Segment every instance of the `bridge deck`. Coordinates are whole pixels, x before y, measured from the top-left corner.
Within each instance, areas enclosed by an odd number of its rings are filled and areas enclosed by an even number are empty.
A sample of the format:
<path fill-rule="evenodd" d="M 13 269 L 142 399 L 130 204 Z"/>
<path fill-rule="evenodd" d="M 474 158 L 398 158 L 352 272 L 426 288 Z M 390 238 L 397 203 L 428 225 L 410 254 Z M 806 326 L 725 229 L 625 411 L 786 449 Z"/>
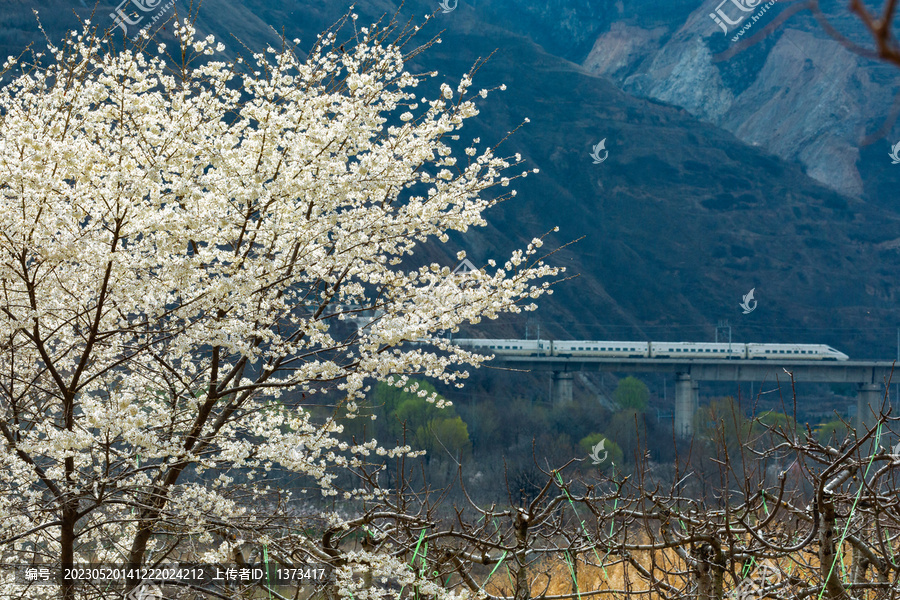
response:
<path fill-rule="evenodd" d="M 895 364 L 891 361 L 866 361 L 862 360 L 836 361 L 785 360 L 711 359 L 616 358 L 580 357 L 540 357 L 499 355 L 490 364 L 503 365 L 510 368 L 535 371 L 575 372 L 582 371 L 624 372 L 662 372 L 687 374 L 695 381 L 787 381 L 790 377 L 784 370 L 791 372 L 796 382 L 842 382 L 879 384 L 889 382 Z M 895 377 L 900 381 L 900 371 Z"/>

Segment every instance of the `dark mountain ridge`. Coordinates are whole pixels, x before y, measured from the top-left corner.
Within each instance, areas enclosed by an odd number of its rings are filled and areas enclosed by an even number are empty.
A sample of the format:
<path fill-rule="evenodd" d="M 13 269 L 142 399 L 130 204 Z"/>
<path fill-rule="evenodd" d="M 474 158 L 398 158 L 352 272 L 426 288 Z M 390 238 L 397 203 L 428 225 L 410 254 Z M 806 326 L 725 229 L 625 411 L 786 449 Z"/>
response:
<path fill-rule="evenodd" d="M 454 237 L 450 244 L 425 247 L 421 257 L 454 266 L 456 250 L 464 249 L 476 265 L 505 258 L 512 249 L 560 225 L 548 248 L 584 237 L 552 258 L 580 277 L 560 284 L 553 295 L 542 300 L 538 313 L 543 337 L 711 341 L 718 319 L 730 319 L 735 341 L 816 342 L 832 344 L 855 357 L 893 357 L 896 324 L 900 323 L 900 221 L 894 204 L 900 168 L 868 181 L 869 188 L 883 190 L 876 199 L 843 195 L 806 175 L 803 165 L 742 141 L 726 130 L 648 93 L 641 99 L 619 88 L 623 81 L 641 69 L 630 62 L 607 78 L 593 63 L 577 64 L 582 53 L 600 57 L 605 45 L 592 39 L 599 32 L 610 35 L 613 20 L 628 17 L 622 3 L 557 2 L 539 6 L 522 1 L 460 3 L 455 11 L 437 15 L 421 32 L 422 42 L 443 29 L 442 41 L 410 64 L 409 71 L 439 70 L 440 80 L 454 83 L 479 58 L 497 52 L 475 77 L 475 90 L 505 83 L 508 89 L 479 102 L 482 111 L 461 133 L 494 142 L 527 118 L 531 121 L 502 146 L 506 154 L 521 153 L 541 173 L 516 182 L 519 195 L 488 213 L 489 228 Z M 277 42 L 276 28 L 308 49 L 319 32 L 347 10 L 349 3 L 205 0 L 197 23 L 201 34 L 212 33 L 232 46 L 232 34 L 255 49 Z M 7 54 L 40 37 L 28 2 L 0 2 L 0 43 Z M 41 19 L 52 38 L 75 26 L 72 3 L 52 1 L 41 4 Z M 665 52 L 681 3 L 645 22 L 657 41 L 656 57 Z M 476 335 L 523 337 L 524 318 L 479 326 Z M 356 7 L 362 24 L 394 10 L 390 2 L 374 2 Z M 437 3 L 407 2 L 400 15 L 418 19 L 437 8 Z M 754 287 L 759 308 L 745 316 L 737 304 Z M 595 165 L 588 153 L 604 138 L 609 159 Z M 94 21 L 103 25 L 114 7 L 101 3 Z M 566 49 L 561 32 L 574 31 L 572 44 Z M 862 159 L 881 149 L 861 149 Z M 511 11 L 508 28 L 498 20 Z M 79 16 L 91 11 L 75 6 Z"/>

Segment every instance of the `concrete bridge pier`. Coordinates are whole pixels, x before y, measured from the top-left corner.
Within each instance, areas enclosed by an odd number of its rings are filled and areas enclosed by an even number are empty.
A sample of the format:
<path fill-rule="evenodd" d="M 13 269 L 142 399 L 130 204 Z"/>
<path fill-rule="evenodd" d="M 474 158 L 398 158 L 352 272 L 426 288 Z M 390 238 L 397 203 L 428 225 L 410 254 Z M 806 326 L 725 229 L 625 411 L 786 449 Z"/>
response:
<path fill-rule="evenodd" d="M 690 438 L 693 434 L 693 425 L 694 415 L 699 405 L 699 382 L 692 380 L 690 374 L 684 373 L 676 373 L 675 398 L 674 424 L 676 436 L 680 438 Z"/>
<path fill-rule="evenodd" d="M 573 384 L 574 374 L 570 372 L 558 371 L 553 371 L 552 380 L 552 396 L 551 401 L 557 403 L 564 404 L 573 402 Z"/>
<path fill-rule="evenodd" d="M 879 413 L 884 399 L 884 391 L 881 384 L 861 383 L 858 388 L 857 397 L 857 414 L 856 423 L 858 434 L 863 435 L 866 425 L 870 426 L 874 424 L 876 417 Z"/>

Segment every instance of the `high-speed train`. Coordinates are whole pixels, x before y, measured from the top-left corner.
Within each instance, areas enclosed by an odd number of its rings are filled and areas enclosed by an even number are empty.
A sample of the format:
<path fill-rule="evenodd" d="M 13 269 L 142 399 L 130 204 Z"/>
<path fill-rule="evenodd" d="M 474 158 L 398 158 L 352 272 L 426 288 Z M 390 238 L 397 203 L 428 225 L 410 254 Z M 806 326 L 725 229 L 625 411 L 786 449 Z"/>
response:
<path fill-rule="evenodd" d="M 500 355 L 584 357 L 639 358 L 690 358 L 763 359 L 848 360 L 849 356 L 827 345 L 814 344 L 714 343 L 609 341 L 486 339 L 459 338 L 452 340 L 455 344 L 488 351 Z"/>

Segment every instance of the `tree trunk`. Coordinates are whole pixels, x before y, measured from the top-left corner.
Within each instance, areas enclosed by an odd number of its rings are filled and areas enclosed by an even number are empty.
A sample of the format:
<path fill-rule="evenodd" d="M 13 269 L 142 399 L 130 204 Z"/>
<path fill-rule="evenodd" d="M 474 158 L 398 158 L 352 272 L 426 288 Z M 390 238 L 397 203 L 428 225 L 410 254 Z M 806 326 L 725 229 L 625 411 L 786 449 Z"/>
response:
<path fill-rule="evenodd" d="M 836 528 L 835 524 L 836 518 L 833 502 L 829 493 L 822 494 L 823 502 L 820 508 L 819 544 L 820 576 L 825 588 L 822 597 L 826 600 L 849 600 L 849 597 L 840 579 L 840 568 L 837 563 L 839 559 L 837 552 L 842 549 L 836 547 Z"/>
<path fill-rule="evenodd" d="M 527 513 L 523 510 L 519 510 L 516 516 L 515 525 L 515 532 L 517 543 L 517 547 L 514 558 L 516 563 L 515 586 L 515 600 L 530 600 L 530 589 L 527 570 L 528 528 L 529 525 Z"/>
<path fill-rule="evenodd" d="M 691 552 L 696 561 L 694 569 L 698 587 L 697 596 L 698 600 L 722 600 L 724 593 L 724 558 L 718 550 L 711 544 L 704 544 Z"/>
<path fill-rule="evenodd" d="M 62 522 L 60 526 L 61 560 L 61 565 L 62 573 L 66 574 L 66 567 L 72 567 L 74 562 L 75 527 L 77 520 L 77 509 L 78 505 L 77 500 L 70 499 L 65 501 L 62 507 Z M 74 600 L 75 596 L 75 580 L 62 579 L 62 596 L 63 600 Z"/>

